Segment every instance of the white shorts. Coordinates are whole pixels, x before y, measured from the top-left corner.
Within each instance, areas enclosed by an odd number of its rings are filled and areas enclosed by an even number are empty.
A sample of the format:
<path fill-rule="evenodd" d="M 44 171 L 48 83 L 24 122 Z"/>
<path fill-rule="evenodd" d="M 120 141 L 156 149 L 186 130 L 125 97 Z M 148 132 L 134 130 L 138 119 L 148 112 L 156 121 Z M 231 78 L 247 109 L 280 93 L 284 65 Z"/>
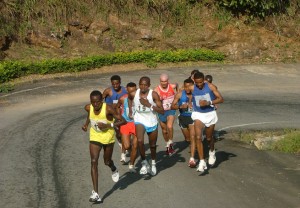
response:
<path fill-rule="evenodd" d="M 217 123 L 218 119 L 218 117 L 216 111 L 212 111 L 210 112 L 204 113 L 196 112 L 192 112 L 192 113 L 191 117 L 193 121 L 198 120 L 199 120 L 207 127 L 208 127 Z"/>

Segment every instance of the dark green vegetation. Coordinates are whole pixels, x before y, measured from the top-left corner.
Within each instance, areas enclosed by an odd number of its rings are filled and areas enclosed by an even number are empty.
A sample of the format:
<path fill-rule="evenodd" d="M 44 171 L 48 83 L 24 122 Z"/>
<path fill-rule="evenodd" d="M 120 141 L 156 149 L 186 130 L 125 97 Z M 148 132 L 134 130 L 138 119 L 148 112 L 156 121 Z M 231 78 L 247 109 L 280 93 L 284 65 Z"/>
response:
<path fill-rule="evenodd" d="M 28 63 L 16 61 L 8 61 L 0 63 L 0 84 L 22 76 L 33 74 L 46 74 L 64 72 L 75 72 L 82 71 L 94 68 L 116 64 L 120 64 L 135 63 L 143 62 L 149 65 L 152 63 L 174 62 L 195 61 L 203 60 L 204 61 L 221 61 L 224 59 L 224 55 L 220 53 L 209 50 L 201 49 L 191 49 L 187 50 L 167 51 L 147 51 L 139 52 L 121 53 L 117 53 L 99 56 L 89 57 L 71 60 L 44 60 L 46 61 Z"/>

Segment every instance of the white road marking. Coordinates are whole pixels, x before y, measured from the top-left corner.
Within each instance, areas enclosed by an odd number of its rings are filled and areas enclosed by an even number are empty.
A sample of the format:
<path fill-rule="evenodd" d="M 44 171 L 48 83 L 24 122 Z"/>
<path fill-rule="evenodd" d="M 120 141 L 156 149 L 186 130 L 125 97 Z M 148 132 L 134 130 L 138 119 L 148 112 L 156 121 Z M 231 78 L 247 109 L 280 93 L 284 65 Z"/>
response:
<path fill-rule="evenodd" d="M 0 98 L 5 97 L 11 96 L 12 95 L 21 93 L 35 90 L 48 87 L 53 86 L 54 86 L 53 83 L 52 85 L 48 85 L 39 87 L 33 88 L 28 89 L 15 92 L 1 96 L 0 97 Z"/>
<path fill-rule="evenodd" d="M 236 125 L 225 127 L 218 130 L 220 131 L 232 128 L 241 127 L 255 125 L 269 124 L 280 123 L 284 123 L 289 121 L 283 121 L 279 122 L 265 122 L 251 123 Z"/>

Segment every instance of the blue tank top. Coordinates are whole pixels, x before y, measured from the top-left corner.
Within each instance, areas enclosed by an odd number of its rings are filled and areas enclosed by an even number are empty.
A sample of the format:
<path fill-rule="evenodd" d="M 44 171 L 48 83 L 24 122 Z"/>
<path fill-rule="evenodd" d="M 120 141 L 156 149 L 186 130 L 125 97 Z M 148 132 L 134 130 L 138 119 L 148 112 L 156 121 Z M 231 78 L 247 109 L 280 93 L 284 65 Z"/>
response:
<path fill-rule="evenodd" d="M 122 111 L 122 115 L 125 119 L 127 122 L 133 122 L 133 119 L 130 119 L 129 116 L 129 107 L 128 102 L 128 98 L 127 96 L 124 100 L 124 103 Z M 134 106 L 132 106 L 132 111 L 134 115 Z"/>
<path fill-rule="evenodd" d="M 182 94 L 178 102 L 179 107 L 180 106 L 184 103 L 188 103 L 189 101 L 189 99 L 187 95 L 185 90 L 182 90 Z M 186 109 L 179 109 L 180 115 L 185 116 L 191 116 L 193 109 L 188 108 Z"/>
<path fill-rule="evenodd" d="M 119 98 L 123 96 L 125 94 L 127 94 L 127 92 L 125 88 L 126 87 L 121 86 L 121 93 L 119 94 L 115 91 L 113 87 L 111 87 L 112 92 L 112 96 L 108 96 L 105 98 L 105 102 L 108 104 L 116 104 L 118 102 Z"/>
<path fill-rule="evenodd" d="M 200 106 L 199 102 L 200 100 L 204 100 L 211 101 L 215 99 L 215 96 L 209 87 L 207 83 L 204 83 L 203 89 L 199 89 L 196 85 L 194 85 L 194 89 L 192 94 L 193 96 L 192 103 L 193 101 L 193 110 L 197 112 L 205 113 L 210 112 L 215 110 L 215 109 L 214 105 L 207 106 L 201 107 Z"/>

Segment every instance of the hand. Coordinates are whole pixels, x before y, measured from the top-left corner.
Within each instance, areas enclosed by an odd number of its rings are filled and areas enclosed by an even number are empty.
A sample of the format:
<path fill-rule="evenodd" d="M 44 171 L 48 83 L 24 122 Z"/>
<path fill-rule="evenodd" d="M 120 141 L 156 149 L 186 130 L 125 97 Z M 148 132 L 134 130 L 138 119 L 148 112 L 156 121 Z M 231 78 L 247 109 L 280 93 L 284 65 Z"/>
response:
<path fill-rule="evenodd" d="M 186 103 L 182 103 L 182 106 L 181 104 L 180 109 L 187 109 L 188 108 L 188 104 Z"/>
<path fill-rule="evenodd" d="M 102 123 L 103 122 L 98 122 L 97 124 L 100 130 L 102 131 L 108 128 L 108 124 L 110 127 L 110 124 Z"/>
<path fill-rule="evenodd" d="M 88 127 L 89 126 L 85 124 L 85 125 L 82 126 L 82 130 L 86 132 Z"/>
<path fill-rule="evenodd" d="M 148 100 L 147 98 L 140 98 L 140 103 L 145 106 L 148 107 L 152 106 L 151 105 Z"/>
<path fill-rule="evenodd" d="M 128 116 L 130 119 L 133 119 L 133 116 L 131 111 Z"/>
<path fill-rule="evenodd" d="M 204 100 L 201 100 L 199 101 L 200 107 L 204 107 L 208 105 L 208 101 Z"/>

